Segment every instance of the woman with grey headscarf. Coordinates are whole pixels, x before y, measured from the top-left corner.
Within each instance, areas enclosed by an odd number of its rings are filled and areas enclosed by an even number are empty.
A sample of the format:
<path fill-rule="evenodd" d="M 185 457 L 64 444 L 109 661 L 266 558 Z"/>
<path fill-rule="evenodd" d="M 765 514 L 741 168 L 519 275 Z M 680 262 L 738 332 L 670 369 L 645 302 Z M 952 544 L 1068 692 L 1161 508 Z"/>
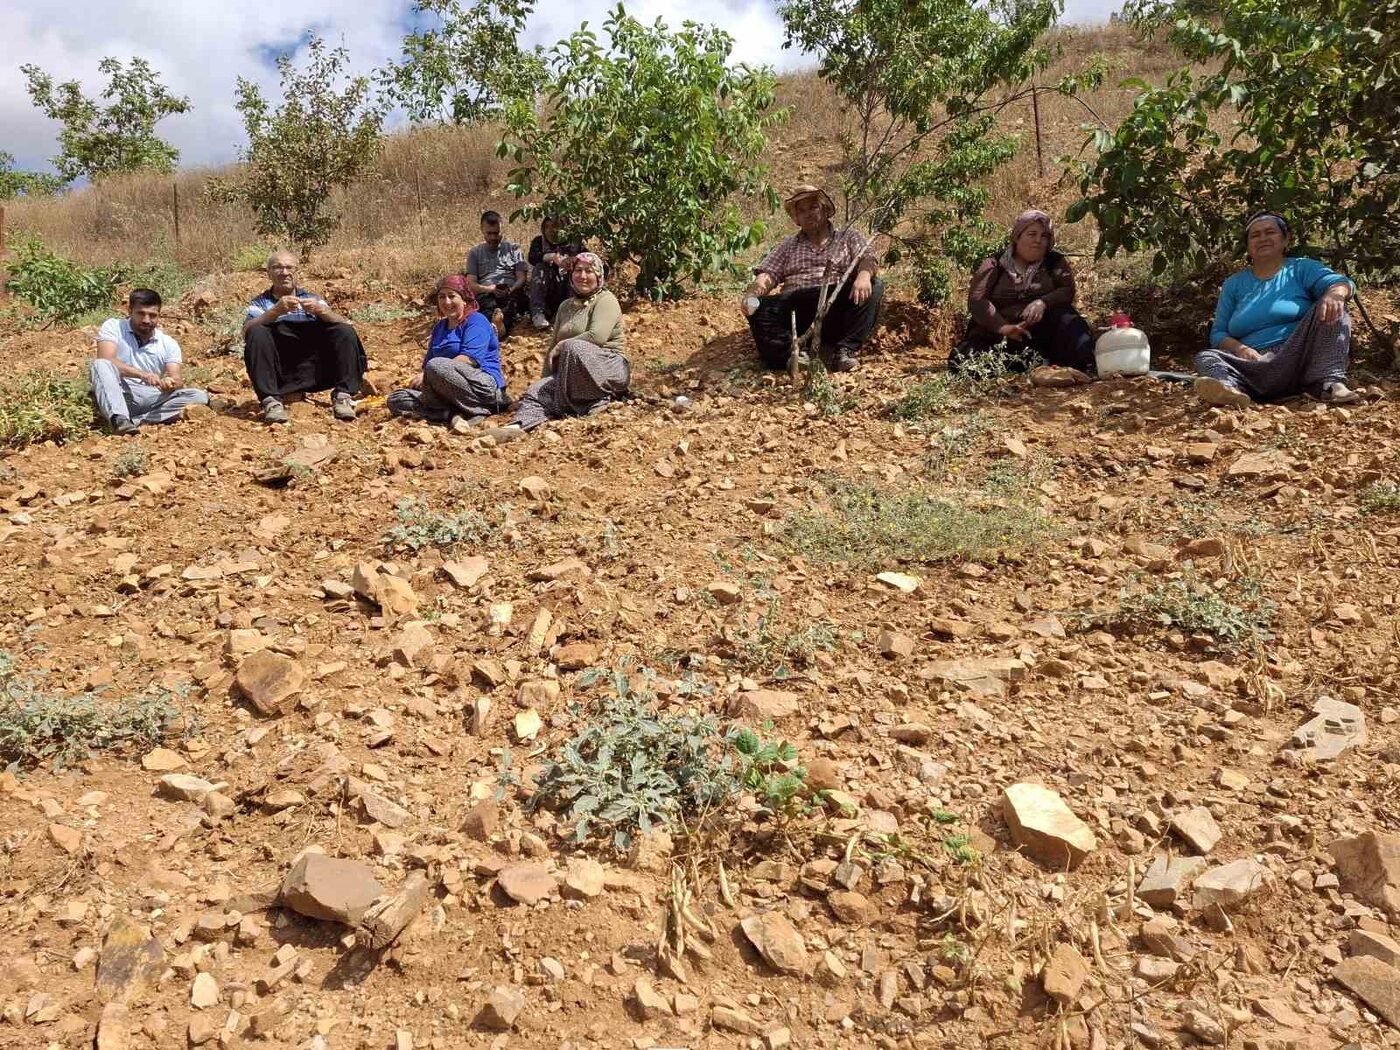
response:
<path fill-rule="evenodd" d="M 623 353 L 625 342 L 622 308 L 615 295 L 605 288 L 605 267 L 602 259 L 593 252 L 583 252 L 574 257 L 570 278 L 573 296 L 562 303 L 556 314 L 543 378 L 531 385 L 517 404 L 513 423 L 491 433 L 498 440 L 509 439 L 552 419 L 591 414 L 609 405 L 613 399 L 628 394 L 631 367 Z"/>
<path fill-rule="evenodd" d="M 1021 213 L 1014 222 L 1004 252 L 981 262 L 973 276 L 968 293 L 969 320 L 964 338 L 949 356 L 948 369 L 954 373 L 967 369 L 972 361 L 994 356 L 1009 370 L 1025 371 L 1040 359 L 1091 374 L 1095 371 L 1094 335 L 1074 306 L 1076 287 L 1069 261 L 1054 249 L 1054 228 L 1049 214 L 1034 208 Z"/>
<path fill-rule="evenodd" d="M 1349 362 L 1350 322 L 1345 305 L 1356 289 L 1349 279 L 1317 261 L 1287 254 L 1290 227 L 1282 217 L 1265 211 L 1254 216 L 1245 224 L 1244 235 L 1250 266 L 1229 277 L 1222 286 L 1210 335 L 1211 348 L 1197 355 L 1195 391 L 1208 405 L 1243 406 L 1258 401 L 1277 400 L 1302 393 L 1339 405 L 1359 400 L 1361 396 L 1347 386 L 1346 375 Z"/>

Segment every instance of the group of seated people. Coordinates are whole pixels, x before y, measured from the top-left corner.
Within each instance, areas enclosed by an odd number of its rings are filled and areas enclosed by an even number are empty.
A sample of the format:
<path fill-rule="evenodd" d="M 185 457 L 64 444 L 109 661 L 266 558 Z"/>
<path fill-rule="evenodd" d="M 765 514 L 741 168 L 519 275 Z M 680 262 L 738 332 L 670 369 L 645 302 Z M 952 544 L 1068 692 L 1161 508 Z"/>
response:
<path fill-rule="evenodd" d="M 514 408 L 513 421 L 489 432 L 501 441 L 519 436 L 549 420 L 591 414 L 628 395 L 630 379 L 621 304 L 606 286 L 607 264 L 581 242 L 568 239 L 558 218 L 547 216 L 527 255 L 502 235 L 500 215 L 487 211 L 481 218 L 483 242 L 470 250 L 463 273 L 444 276 L 434 290 L 438 315 L 419 374 L 386 398 L 393 415 L 445 424 L 459 417 L 471 425 Z M 1195 390 L 1211 406 L 1240 406 L 1304 393 L 1337 404 L 1359 399 L 1347 385 L 1352 281 L 1312 259 L 1288 256 L 1289 227 L 1281 216 L 1264 212 L 1248 220 L 1243 232 L 1250 265 L 1224 281 L 1207 349 L 1196 356 Z M 870 241 L 856 230 L 835 228 L 835 202 L 817 186 L 801 185 L 783 203 L 798 231 L 782 240 L 758 264 L 740 302 L 761 361 L 769 369 L 789 367 L 794 332 L 805 333 L 815 318 L 824 287 L 830 303 L 819 334 L 819 353 L 833 371 L 851 371 L 874 329 L 883 291 Z M 1002 254 L 983 260 L 971 279 L 965 335 L 948 357 L 954 373 L 990 356 L 1010 371 L 1025 371 L 1042 360 L 1089 376 L 1095 368 L 1094 334 L 1074 305 L 1076 290 L 1072 266 L 1054 247 L 1054 223 L 1044 211 L 1028 210 L 1016 218 Z M 245 367 L 267 423 L 287 423 L 286 397 L 329 389 L 334 418 L 352 422 L 367 365 L 364 348 L 351 322 L 297 283 L 297 258 L 278 251 L 267 260 L 269 287 L 249 303 L 243 331 Z M 207 392 L 182 385 L 180 346 L 158 328 L 161 299 L 153 289 L 133 290 L 126 319 L 110 319 L 100 329 L 91 374 L 94 401 L 115 434 L 135 434 L 142 424 L 175 421 L 187 405 L 209 404 Z M 514 403 L 508 393 L 499 346 L 515 319 L 528 314 L 535 328 L 550 330 L 542 375 Z"/>

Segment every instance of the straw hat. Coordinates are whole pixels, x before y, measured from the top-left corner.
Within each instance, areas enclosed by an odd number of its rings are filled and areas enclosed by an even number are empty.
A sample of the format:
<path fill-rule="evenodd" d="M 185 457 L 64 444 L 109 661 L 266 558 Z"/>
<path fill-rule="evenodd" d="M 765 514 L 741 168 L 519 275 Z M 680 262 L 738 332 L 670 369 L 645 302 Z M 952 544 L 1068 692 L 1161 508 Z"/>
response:
<path fill-rule="evenodd" d="M 795 221 L 794 208 L 800 201 L 813 196 L 818 196 L 822 201 L 825 214 L 828 220 L 836 215 L 836 207 L 833 200 L 826 191 L 814 185 L 808 184 L 803 184 L 795 187 L 784 200 L 783 205 L 786 212 Z"/>

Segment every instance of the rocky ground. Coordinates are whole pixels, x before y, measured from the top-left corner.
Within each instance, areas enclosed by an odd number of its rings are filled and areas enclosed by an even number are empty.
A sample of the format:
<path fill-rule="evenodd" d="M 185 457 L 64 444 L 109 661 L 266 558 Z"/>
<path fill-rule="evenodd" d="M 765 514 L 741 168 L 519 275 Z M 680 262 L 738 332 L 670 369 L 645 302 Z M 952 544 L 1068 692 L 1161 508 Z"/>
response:
<path fill-rule="evenodd" d="M 628 314 L 636 402 L 507 444 L 391 420 L 375 396 L 352 425 L 334 423 L 323 395 L 294 406 L 289 428 L 260 425 L 236 358 L 208 354 L 199 315 L 246 299 L 255 276 L 206 281 L 168 324 L 227 409 L 124 441 L 101 436 L 9 454 L 0 465 L 0 648 L 39 693 L 178 705 L 185 719 L 156 750 L 106 750 L 60 770 L 19 768 L 0 776 L 0 1046 L 573 1047 L 1373 1047 L 1400 1043 L 1400 512 L 1366 498 L 1400 471 L 1397 389 L 1345 411 L 1304 403 L 1234 413 L 1203 408 L 1182 388 L 1141 378 L 1046 390 L 1017 383 L 919 419 L 892 419 L 891 405 L 942 370 L 949 322 L 892 303 L 877 353 L 810 403 L 751 367 L 734 310 L 706 300 Z M 650 668 L 662 711 L 700 709 L 792 741 L 815 797 L 778 817 L 748 799 L 706 836 L 653 836 L 625 854 L 596 839 L 577 847 L 558 813 L 527 809 L 533 770 L 575 734 L 616 667 Z M 959 557 L 921 563 L 857 543 L 843 553 L 797 528 L 856 483 L 887 494 L 932 491 L 975 512 L 1015 509 L 1006 535 Z M 420 315 L 362 325 L 380 393 L 413 373 L 430 320 Z M 408 498 L 474 522 L 456 547 L 386 543 Z M 13 335 L 4 369 L 80 362 L 81 333 Z M 539 370 L 540 340 L 524 332 L 506 344 L 514 392 Z M 342 309 L 363 307 L 364 292 L 323 273 L 317 282 Z M 114 463 L 134 446 L 149 453 L 147 472 L 116 478 Z"/>

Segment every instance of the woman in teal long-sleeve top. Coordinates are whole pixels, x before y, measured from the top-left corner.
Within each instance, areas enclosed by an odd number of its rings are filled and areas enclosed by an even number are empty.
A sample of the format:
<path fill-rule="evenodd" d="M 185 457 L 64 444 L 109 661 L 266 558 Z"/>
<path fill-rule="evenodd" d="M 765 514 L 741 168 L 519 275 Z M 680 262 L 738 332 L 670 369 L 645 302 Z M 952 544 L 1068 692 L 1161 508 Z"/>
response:
<path fill-rule="evenodd" d="M 1350 319 L 1344 306 L 1355 290 L 1351 280 L 1312 259 L 1287 256 L 1289 232 L 1286 220 L 1270 212 L 1252 217 L 1244 228 L 1250 266 L 1227 279 L 1222 287 L 1210 336 L 1211 348 L 1196 356 L 1196 391 L 1207 404 L 1233 407 L 1305 393 L 1331 403 L 1351 403 L 1360 397 L 1346 385 L 1350 338 Z"/>

